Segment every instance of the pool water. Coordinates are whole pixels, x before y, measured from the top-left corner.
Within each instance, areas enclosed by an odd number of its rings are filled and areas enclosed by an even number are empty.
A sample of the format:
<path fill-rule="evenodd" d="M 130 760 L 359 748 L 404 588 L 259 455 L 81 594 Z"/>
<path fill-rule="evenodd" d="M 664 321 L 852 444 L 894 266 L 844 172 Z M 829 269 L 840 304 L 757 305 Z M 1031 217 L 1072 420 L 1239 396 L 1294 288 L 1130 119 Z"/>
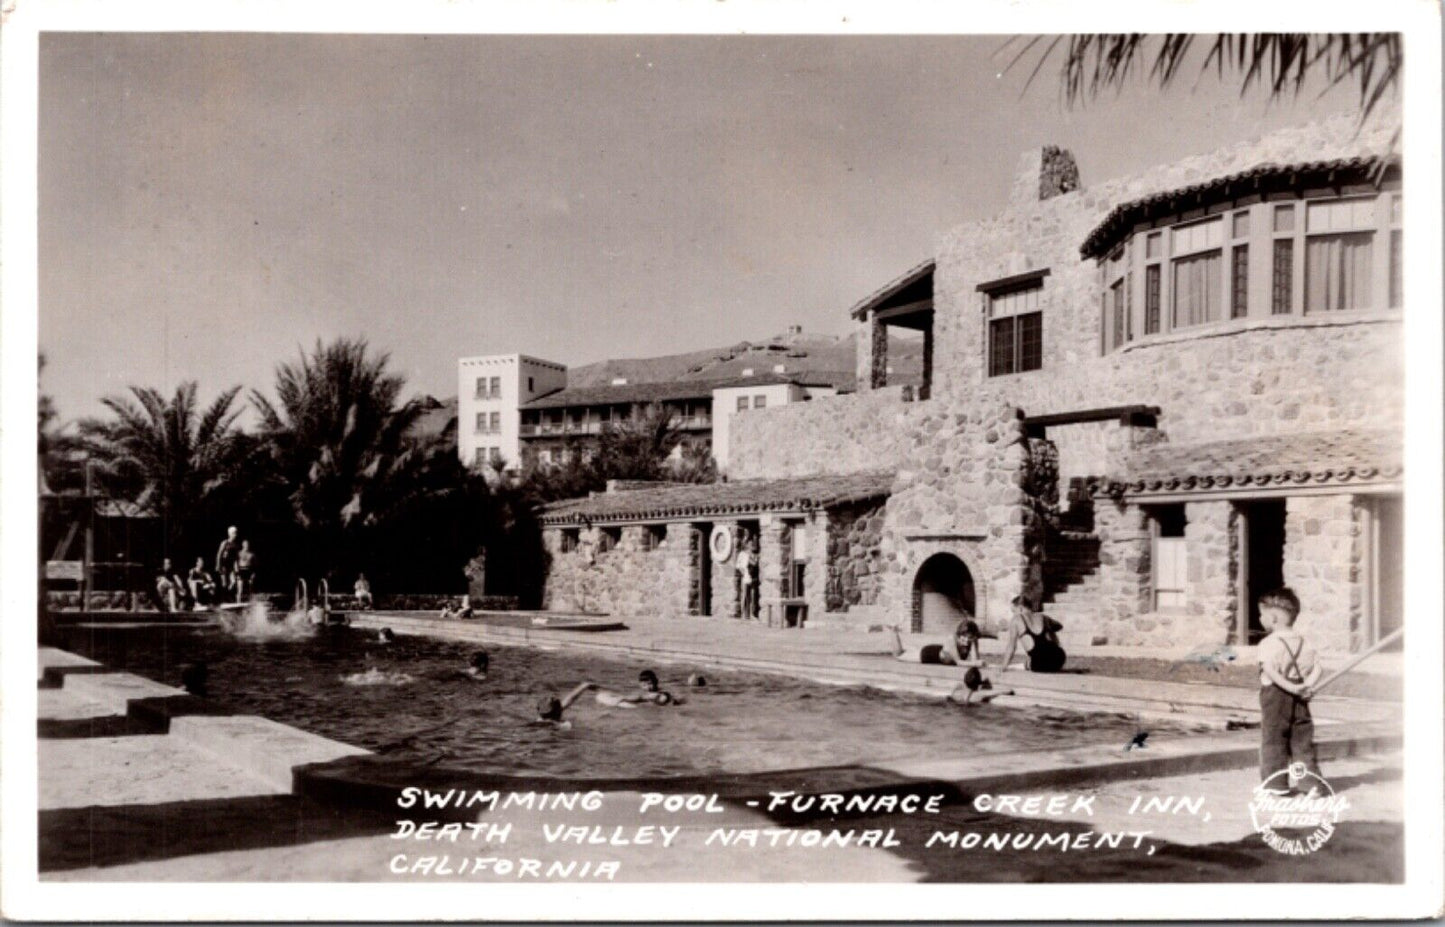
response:
<path fill-rule="evenodd" d="M 860 686 L 834 686 L 777 676 L 653 664 L 663 687 L 686 702 L 671 707 L 608 708 L 588 693 L 567 711 L 570 728 L 534 724 L 539 697 L 562 694 L 584 680 L 626 693 L 637 690 L 637 673 L 650 664 L 570 652 L 488 645 L 492 665 L 484 681 L 462 673 L 477 645 L 407 635 L 382 645 L 373 633 L 349 628 L 329 629 L 307 639 L 242 640 L 213 628 L 69 629 L 61 645 L 110 666 L 179 687 L 182 666 L 200 660 L 209 664 L 208 698 L 236 714 L 254 714 L 398 758 L 492 773 L 592 777 L 746 773 L 825 766 L 865 766 L 891 759 L 955 757 L 1091 745 L 1124 746 L 1138 729 L 1134 718 L 1123 715 L 988 706 L 965 709 L 948 702 Z M 706 675 L 706 688 L 688 688 L 685 679 L 694 670 Z M 1156 736 L 1163 726 L 1149 722 Z"/>

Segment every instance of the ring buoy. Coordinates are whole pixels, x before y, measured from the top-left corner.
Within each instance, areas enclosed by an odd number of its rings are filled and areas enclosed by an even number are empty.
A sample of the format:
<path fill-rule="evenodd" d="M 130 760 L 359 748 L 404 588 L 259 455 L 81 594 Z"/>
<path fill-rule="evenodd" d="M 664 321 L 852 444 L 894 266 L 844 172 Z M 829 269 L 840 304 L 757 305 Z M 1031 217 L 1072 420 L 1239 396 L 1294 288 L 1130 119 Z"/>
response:
<path fill-rule="evenodd" d="M 725 562 L 732 556 L 734 544 L 733 532 L 730 526 L 723 525 L 714 525 L 709 541 L 709 546 L 712 557 L 715 562 Z"/>

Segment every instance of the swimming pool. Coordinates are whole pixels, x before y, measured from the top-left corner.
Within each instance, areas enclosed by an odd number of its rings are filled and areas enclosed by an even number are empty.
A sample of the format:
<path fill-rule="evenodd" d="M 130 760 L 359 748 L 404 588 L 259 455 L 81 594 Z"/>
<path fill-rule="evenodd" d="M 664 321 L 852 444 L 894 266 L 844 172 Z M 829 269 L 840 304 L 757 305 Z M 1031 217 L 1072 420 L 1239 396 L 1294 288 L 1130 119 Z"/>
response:
<path fill-rule="evenodd" d="M 570 652 L 490 645 L 491 669 L 484 681 L 473 680 L 461 672 L 477 645 L 408 635 L 382 645 L 373 633 L 350 628 L 329 629 L 307 639 L 244 640 L 212 627 L 66 628 L 61 646 L 112 667 L 178 686 L 183 665 L 203 660 L 210 666 L 208 699 L 237 714 L 254 714 L 401 759 L 489 773 L 569 778 L 744 773 L 831 766 L 863 766 L 901 758 L 939 758 L 1100 745 L 1124 745 L 1136 730 L 1135 719 L 1122 715 L 992 706 L 964 709 L 947 702 L 860 686 L 837 686 L 755 673 L 706 670 L 706 688 L 688 688 L 684 680 L 696 667 L 650 664 Z M 587 695 L 568 711 L 571 729 L 534 725 L 537 699 L 549 693 L 559 696 L 583 680 L 631 692 L 642 668 L 656 668 L 664 687 L 686 701 L 671 707 L 608 708 Z M 1167 728 L 1156 721 L 1149 724 L 1156 735 Z"/>

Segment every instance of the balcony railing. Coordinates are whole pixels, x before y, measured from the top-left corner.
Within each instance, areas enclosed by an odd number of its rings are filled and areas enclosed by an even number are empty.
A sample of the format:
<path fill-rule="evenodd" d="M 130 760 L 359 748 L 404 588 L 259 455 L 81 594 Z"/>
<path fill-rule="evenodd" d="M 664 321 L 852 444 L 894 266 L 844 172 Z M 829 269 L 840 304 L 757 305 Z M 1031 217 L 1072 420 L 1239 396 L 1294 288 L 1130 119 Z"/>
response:
<path fill-rule="evenodd" d="M 610 422 L 591 421 L 587 422 L 558 422 L 524 423 L 519 426 L 519 435 L 524 438 L 562 436 L 598 435 L 610 424 L 622 424 L 627 420 L 617 419 Z M 712 429 L 712 416 L 690 416 L 676 419 L 674 424 L 681 430 L 691 431 Z"/>

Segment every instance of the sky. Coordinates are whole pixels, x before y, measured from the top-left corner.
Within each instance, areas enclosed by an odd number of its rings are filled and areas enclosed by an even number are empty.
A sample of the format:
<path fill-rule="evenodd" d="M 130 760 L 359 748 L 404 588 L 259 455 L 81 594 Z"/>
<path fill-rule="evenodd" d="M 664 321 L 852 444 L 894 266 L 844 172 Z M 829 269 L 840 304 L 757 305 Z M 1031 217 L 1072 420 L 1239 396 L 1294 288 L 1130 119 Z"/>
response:
<path fill-rule="evenodd" d="M 1356 107 L 1349 88 L 1277 101 L 1193 73 L 1163 92 L 1141 82 L 1072 110 L 1063 103 L 1051 65 L 1026 89 L 1027 65 L 1007 72 L 1002 36 L 332 36 L 244 34 L 46 34 L 40 41 L 40 346 L 48 358 L 41 389 L 54 397 L 63 420 L 100 413 L 99 398 L 142 384 L 170 393 L 181 380 L 198 379 L 203 401 L 236 384 L 270 393 L 275 367 L 321 339 L 359 335 L 386 352 L 413 392 L 455 396 L 457 357 L 519 351 L 570 365 L 691 350 L 766 338 L 795 323 L 817 333 L 847 334 L 850 305 L 929 255 L 947 229 L 1003 208 L 1020 154 L 1047 143 L 1073 150 L 1085 185 Z"/>

